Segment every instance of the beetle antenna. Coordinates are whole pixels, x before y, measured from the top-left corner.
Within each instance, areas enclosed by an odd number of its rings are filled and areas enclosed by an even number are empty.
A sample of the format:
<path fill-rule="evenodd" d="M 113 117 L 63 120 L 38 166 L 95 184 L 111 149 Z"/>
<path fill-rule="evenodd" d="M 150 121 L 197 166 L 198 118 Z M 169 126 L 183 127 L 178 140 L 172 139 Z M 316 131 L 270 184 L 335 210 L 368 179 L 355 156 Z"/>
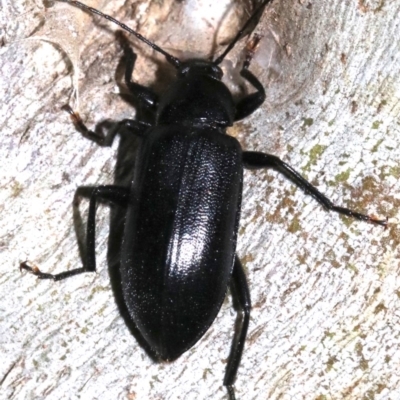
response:
<path fill-rule="evenodd" d="M 137 32 L 135 31 L 125 24 L 117 20 L 109 15 L 105 14 L 98 10 L 84 4 L 79 1 L 69 0 L 56 0 L 61 2 L 65 2 L 80 8 L 85 11 L 89 11 L 89 12 L 100 16 L 117 25 L 126 31 L 135 36 L 142 41 L 151 47 L 156 51 L 162 54 L 167 58 L 165 59 L 177 69 L 181 66 L 181 61 L 164 50 Z"/>
<path fill-rule="evenodd" d="M 237 34 L 235 37 L 225 50 L 214 62 L 215 66 L 221 63 L 225 57 L 232 49 L 248 27 L 254 20 L 256 18 L 262 15 L 260 15 L 268 3 L 269 3 L 273 0 L 264 0 L 262 3 L 253 13 L 242 28 Z"/>

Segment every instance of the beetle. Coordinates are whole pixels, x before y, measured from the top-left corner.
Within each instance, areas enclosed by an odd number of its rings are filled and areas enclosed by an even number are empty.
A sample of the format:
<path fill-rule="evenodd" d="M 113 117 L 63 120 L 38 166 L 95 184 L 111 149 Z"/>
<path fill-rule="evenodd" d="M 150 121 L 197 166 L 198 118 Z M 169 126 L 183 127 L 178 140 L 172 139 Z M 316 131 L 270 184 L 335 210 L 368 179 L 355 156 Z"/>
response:
<path fill-rule="evenodd" d="M 42 279 L 60 280 L 83 273 L 96 271 L 95 248 L 95 222 L 97 201 L 104 200 L 126 207 L 125 227 L 121 248 L 121 285 L 125 304 L 131 317 L 144 339 L 161 360 L 174 360 L 197 343 L 214 321 L 224 299 L 229 285 L 238 306 L 238 329 L 234 338 L 223 382 L 230 400 L 235 400 L 234 383 L 242 355 L 249 323 L 251 300 L 244 270 L 236 253 L 236 245 L 241 206 L 243 169 L 272 168 L 281 173 L 316 200 L 327 210 L 386 227 L 388 221 L 335 205 L 290 166 L 274 155 L 251 151 L 243 151 L 237 140 L 226 134 L 226 129 L 236 121 L 246 118 L 260 107 L 266 98 L 264 87 L 249 69 L 257 39 L 251 45 L 239 75 L 256 90 L 236 102 L 222 80 L 223 73 L 219 65 L 243 35 L 248 27 L 272 0 L 264 0 L 220 56 L 213 60 L 194 59 L 183 61 L 175 57 L 124 24 L 105 14 L 78 1 L 62 0 L 89 12 L 96 14 L 116 24 L 163 55 L 176 70 L 176 78 L 165 93 L 159 96 L 150 89 L 132 81 L 132 75 L 137 55 L 129 48 L 125 48 L 126 61 L 125 83 L 140 105 L 155 115 L 154 123 L 128 119 L 121 121 L 120 126 L 142 139 L 134 168 L 134 178 L 130 188 L 108 185 L 96 187 L 92 192 L 89 205 L 86 242 L 87 258 L 83 267 L 55 274 L 45 273 L 25 262 L 19 266 Z M 79 131 L 89 136 L 95 135 L 69 106 L 65 105 Z"/>

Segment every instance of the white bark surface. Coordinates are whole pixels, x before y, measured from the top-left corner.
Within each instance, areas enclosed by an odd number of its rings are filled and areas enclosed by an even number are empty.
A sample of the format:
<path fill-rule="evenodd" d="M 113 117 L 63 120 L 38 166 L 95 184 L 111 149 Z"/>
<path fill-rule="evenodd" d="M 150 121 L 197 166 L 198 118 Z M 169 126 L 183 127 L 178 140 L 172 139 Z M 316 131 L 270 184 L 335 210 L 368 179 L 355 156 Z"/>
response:
<path fill-rule="evenodd" d="M 396 0 L 274 0 L 256 30 L 265 36 L 251 68 L 267 89 L 267 100 L 262 108 L 230 130 L 246 150 L 256 150 L 275 154 L 294 167 L 336 203 L 364 212 L 391 218 L 388 230 L 326 212 L 314 200 L 273 171 L 246 172 L 238 251 L 246 270 L 253 303 L 252 316 L 246 346 L 235 387 L 238 399 L 332 400 L 341 399 L 400 399 L 400 280 L 399 276 L 400 132 L 400 3 Z M 110 283 L 109 214 L 107 206 L 97 209 L 97 273 L 78 276 L 61 282 L 41 281 L 17 269 L 20 262 L 28 260 L 47 272 L 58 272 L 82 266 L 73 221 L 72 203 L 77 187 L 115 183 L 115 165 L 122 165 L 122 179 L 129 181 L 135 153 L 119 159 L 121 141 L 117 138 L 111 147 L 100 147 L 78 134 L 61 106 L 69 102 L 91 127 L 107 119 L 117 120 L 134 117 L 134 109 L 120 97 L 115 74 L 122 52 L 113 34 L 114 27 L 63 3 L 45 10 L 39 0 L 1 0 L 0 53 L 1 195 L 0 252 L 0 399 L 127 399 L 132 400 L 227 399 L 222 382 L 236 315 L 229 295 L 212 327 L 197 344 L 174 363 L 162 364 L 152 361 L 130 333 L 118 311 Z M 222 8 L 212 2 L 188 0 L 182 2 L 118 1 L 93 0 L 89 3 L 122 20 L 177 54 L 210 54 L 216 30 L 220 31 L 217 42 L 226 40 L 223 35 L 238 28 L 244 2 L 237 3 L 237 14 L 224 17 L 233 25 L 217 30 Z M 139 56 L 134 73 L 135 81 L 161 89 L 168 80 L 158 69 L 165 61 L 132 39 Z M 223 65 L 229 72 L 245 42 L 241 42 Z M 83 199 L 80 209 L 85 222 L 87 201 Z"/>

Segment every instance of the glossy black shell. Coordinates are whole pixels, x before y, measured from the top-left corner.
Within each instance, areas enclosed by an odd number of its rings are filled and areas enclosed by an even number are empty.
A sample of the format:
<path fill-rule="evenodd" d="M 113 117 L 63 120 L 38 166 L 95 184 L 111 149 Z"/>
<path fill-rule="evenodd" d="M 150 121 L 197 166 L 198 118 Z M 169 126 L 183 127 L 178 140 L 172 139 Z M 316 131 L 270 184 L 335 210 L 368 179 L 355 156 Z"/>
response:
<path fill-rule="evenodd" d="M 124 298 L 130 314 L 144 338 L 161 359 L 173 360 L 194 345 L 211 325 L 219 310 L 230 282 L 234 259 L 241 201 L 242 181 L 242 153 L 239 143 L 233 138 L 224 134 L 224 130 L 207 127 L 191 127 L 180 125 L 156 126 L 148 131 L 140 147 L 126 220 L 124 240 L 122 248 L 121 277 Z"/>
<path fill-rule="evenodd" d="M 197 126 L 225 127 L 233 125 L 235 110 L 235 105 L 231 94 L 227 87 L 221 82 L 222 72 L 220 68 L 212 63 L 202 60 L 191 60 L 182 64 L 178 72 L 178 79 L 174 81 L 165 94 L 161 98 L 157 111 L 157 125 L 168 125 L 175 124 L 191 126 Z M 220 132 L 224 134 L 225 130 Z"/>

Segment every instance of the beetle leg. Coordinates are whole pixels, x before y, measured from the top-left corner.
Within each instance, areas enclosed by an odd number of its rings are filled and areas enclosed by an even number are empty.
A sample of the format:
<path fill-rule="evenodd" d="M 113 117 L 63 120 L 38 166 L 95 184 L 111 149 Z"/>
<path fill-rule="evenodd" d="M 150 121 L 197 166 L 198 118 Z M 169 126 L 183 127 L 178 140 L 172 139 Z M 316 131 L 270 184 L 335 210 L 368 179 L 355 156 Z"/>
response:
<path fill-rule="evenodd" d="M 78 112 L 74 111 L 69 105 L 65 105 L 61 108 L 66 111 L 70 114 L 72 120 L 77 130 L 85 137 L 89 139 L 94 141 L 101 146 L 110 146 L 115 136 L 119 131 L 121 129 L 125 128 L 126 131 L 140 137 L 144 137 L 144 132 L 152 126 L 151 124 L 145 122 L 129 119 L 124 119 L 118 123 L 118 128 L 106 136 L 101 132 L 97 129 L 99 126 L 94 131 L 89 129 L 84 123 Z"/>
<path fill-rule="evenodd" d="M 86 243 L 87 249 L 87 259 L 86 264 L 82 267 L 56 274 L 42 273 L 37 266 L 32 267 L 26 262 L 20 263 L 20 268 L 28 271 L 34 274 L 40 279 L 52 279 L 56 281 L 62 280 L 86 272 L 95 272 L 96 268 L 95 255 L 95 223 L 96 203 L 99 199 L 112 202 L 121 205 L 127 205 L 129 194 L 129 189 L 123 187 L 107 185 L 108 186 L 97 186 L 92 192 L 90 200 L 88 217 Z"/>
<path fill-rule="evenodd" d="M 229 357 L 223 384 L 227 387 L 230 400 L 235 400 L 235 398 L 233 386 L 243 351 L 249 323 L 251 304 L 250 295 L 246 278 L 243 268 L 239 259 L 236 254 L 232 276 L 231 286 L 232 288 L 232 295 L 237 304 L 236 305 L 238 313 L 237 323 L 240 327 L 233 341 L 231 351 Z"/>
<path fill-rule="evenodd" d="M 39 279 L 52 279 L 56 281 L 62 280 L 85 272 L 93 272 L 95 271 L 90 271 L 84 267 L 74 269 L 69 271 L 65 271 L 57 274 L 44 273 L 40 271 L 38 267 L 34 266 L 32 267 L 26 262 L 24 262 L 20 264 L 20 269 L 23 269 L 35 275 Z"/>
<path fill-rule="evenodd" d="M 124 43 L 123 46 L 126 59 L 125 80 L 127 86 L 131 93 L 141 106 L 144 106 L 154 112 L 158 104 L 158 96 L 148 88 L 132 81 L 131 77 L 133 72 L 135 63 L 137 56 L 129 46 Z M 104 134 L 97 129 L 93 131 L 88 128 L 84 123 L 78 112 L 74 111 L 68 104 L 61 108 L 69 113 L 73 122 L 77 129 L 84 136 L 94 141 L 100 145 L 107 145 L 111 144 L 116 132 L 112 134 L 110 139 L 105 137 Z M 122 128 L 128 128 L 127 131 L 141 137 L 143 137 L 146 130 L 152 126 L 151 124 L 141 121 L 126 119 L 118 123 L 118 130 Z"/>
<path fill-rule="evenodd" d="M 266 96 L 265 91 L 263 86 L 257 78 L 248 70 L 251 60 L 254 55 L 256 49 L 260 40 L 260 37 L 256 37 L 250 44 L 246 58 L 241 71 L 240 75 L 253 86 L 256 90 L 256 92 L 249 95 L 240 100 L 236 106 L 235 121 L 245 118 L 251 114 L 260 107 L 265 100 Z"/>
<path fill-rule="evenodd" d="M 254 86 L 257 90 L 256 92 L 249 95 L 240 100 L 236 106 L 235 121 L 245 118 L 251 114 L 257 109 L 259 108 L 264 101 L 266 97 L 265 91 L 262 85 L 256 77 L 248 69 L 244 67 L 240 72 L 241 76 Z"/>
<path fill-rule="evenodd" d="M 61 109 L 69 113 L 72 121 L 78 131 L 85 137 L 95 142 L 100 145 L 104 145 L 106 139 L 104 135 L 96 129 L 95 131 L 89 129 L 84 123 L 79 113 L 75 111 L 67 104 L 63 106 L 62 105 Z"/>
<path fill-rule="evenodd" d="M 133 51 L 128 45 L 124 45 L 124 52 L 126 59 L 125 82 L 132 95 L 143 105 L 151 109 L 155 110 L 158 104 L 158 97 L 153 91 L 146 87 L 136 83 L 132 81 L 132 75 L 137 56 Z"/>
<path fill-rule="evenodd" d="M 264 101 L 266 97 L 265 91 L 262 85 L 256 77 L 248 69 L 244 67 L 239 74 L 253 86 L 258 90 L 256 92 L 249 95 L 240 100 L 236 106 L 235 121 L 245 118 L 251 114 L 257 109 L 259 108 Z"/>
<path fill-rule="evenodd" d="M 258 152 L 246 151 L 248 152 L 243 152 L 243 161 L 245 168 L 252 169 L 271 168 L 281 173 L 306 193 L 310 195 L 329 211 L 331 211 L 354 218 L 359 220 L 371 222 L 386 227 L 387 225 L 387 219 L 379 219 L 373 216 L 359 213 L 347 208 L 337 206 L 330 200 L 312 185 L 296 171 L 290 166 L 274 155 Z"/>
<path fill-rule="evenodd" d="M 96 271 L 95 246 L 95 225 L 96 203 L 99 199 L 111 202 L 123 206 L 127 206 L 130 190 L 127 188 L 118 186 L 106 185 L 104 186 L 99 186 L 94 189 L 91 195 L 89 206 L 88 220 L 87 225 L 86 248 L 87 254 L 85 270 L 88 271 Z"/>

